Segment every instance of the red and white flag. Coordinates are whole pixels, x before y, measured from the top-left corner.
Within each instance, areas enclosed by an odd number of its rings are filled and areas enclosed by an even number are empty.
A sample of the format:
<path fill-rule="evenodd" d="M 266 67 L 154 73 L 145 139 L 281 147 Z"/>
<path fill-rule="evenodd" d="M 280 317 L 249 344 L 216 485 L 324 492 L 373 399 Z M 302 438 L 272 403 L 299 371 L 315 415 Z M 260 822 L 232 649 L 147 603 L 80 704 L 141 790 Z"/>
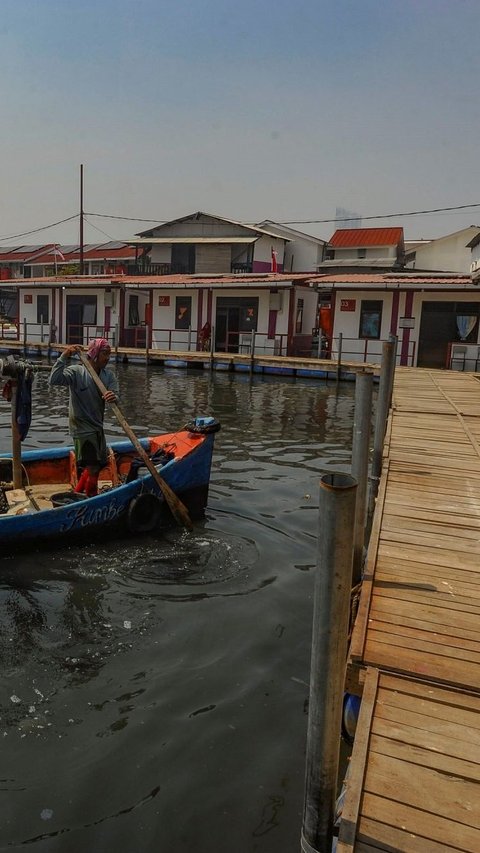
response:
<path fill-rule="evenodd" d="M 53 250 L 53 252 L 56 260 L 58 258 L 61 260 L 65 261 L 65 257 L 56 244 L 55 243 Z"/>
<path fill-rule="evenodd" d="M 272 246 L 271 253 L 271 272 L 277 272 L 277 252 Z"/>

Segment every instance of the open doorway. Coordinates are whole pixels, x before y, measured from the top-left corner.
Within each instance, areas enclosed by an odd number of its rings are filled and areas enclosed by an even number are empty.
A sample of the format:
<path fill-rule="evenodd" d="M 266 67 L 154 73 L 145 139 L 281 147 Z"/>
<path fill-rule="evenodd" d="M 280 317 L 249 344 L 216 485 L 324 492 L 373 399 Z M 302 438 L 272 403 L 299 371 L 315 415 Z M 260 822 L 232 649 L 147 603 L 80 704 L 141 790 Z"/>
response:
<path fill-rule="evenodd" d="M 215 338 L 215 351 L 237 353 L 242 339 L 250 333 L 257 330 L 258 304 L 258 297 L 218 297 L 216 307 Z"/>

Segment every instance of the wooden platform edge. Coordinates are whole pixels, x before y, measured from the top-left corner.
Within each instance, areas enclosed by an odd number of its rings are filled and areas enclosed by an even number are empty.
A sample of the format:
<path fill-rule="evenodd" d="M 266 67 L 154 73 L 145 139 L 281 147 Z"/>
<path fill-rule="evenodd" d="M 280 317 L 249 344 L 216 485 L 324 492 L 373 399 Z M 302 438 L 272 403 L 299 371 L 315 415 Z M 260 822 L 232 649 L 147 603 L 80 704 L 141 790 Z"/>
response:
<path fill-rule="evenodd" d="M 373 581 L 376 565 L 379 544 L 380 532 L 384 509 L 389 469 L 389 460 L 386 458 L 382 471 L 375 509 L 362 586 L 358 610 L 353 630 L 348 662 L 352 664 L 362 660 L 364 651 L 371 600 Z"/>
<path fill-rule="evenodd" d="M 346 787 L 346 797 L 340 820 L 337 848 L 337 853 L 352 853 L 355 847 L 358 820 L 370 737 L 371 725 L 378 689 L 380 672 L 377 668 L 368 667 L 367 672 L 351 759 L 345 783 Z"/>

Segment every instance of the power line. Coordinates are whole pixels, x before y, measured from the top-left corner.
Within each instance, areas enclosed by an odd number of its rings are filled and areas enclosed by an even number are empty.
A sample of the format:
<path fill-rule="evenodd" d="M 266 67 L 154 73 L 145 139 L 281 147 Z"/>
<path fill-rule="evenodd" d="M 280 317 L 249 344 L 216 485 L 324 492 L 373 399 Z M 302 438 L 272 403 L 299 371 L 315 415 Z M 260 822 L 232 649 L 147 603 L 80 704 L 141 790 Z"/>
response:
<path fill-rule="evenodd" d="M 90 227 L 96 230 L 100 233 L 107 237 L 110 241 L 114 241 L 116 239 L 115 238 L 105 232 L 101 229 L 96 226 L 87 219 L 85 215 L 84 216 L 85 220 L 89 226 Z"/>
<path fill-rule="evenodd" d="M 277 223 L 288 225 L 311 224 L 321 224 L 356 221 L 360 218 L 366 220 L 387 219 L 461 211 L 480 207 L 480 202 L 462 205 L 395 213 L 364 216 L 355 216 L 351 217 L 302 220 L 284 220 Z M 78 218 L 79 213 L 47 225 L 12 235 L 0 237 L 0 242 L 16 239 L 43 231 Z M 164 224 L 170 220 L 149 219 L 137 217 L 130 217 L 89 212 L 83 215 L 87 216 L 135 222 L 155 223 L 159 225 Z M 93 223 L 89 223 L 91 227 L 95 227 Z"/>
<path fill-rule="evenodd" d="M 140 222 L 146 222 L 151 223 L 164 224 L 170 220 L 147 219 L 134 217 L 130 217 L 115 215 L 111 215 L 96 213 L 89 212 L 84 215 L 93 216 L 104 218 Z"/>
<path fill-rule="evenodd" d="M 295 220 L 279 222 L 276 224 L 316 224 L 338 222 L 358 221 L 359 218 L 365 220 L 395 218 L 419 215 L 448 212 L 480 207 L 480 203 L 455 206 L 401 213 L 397 213 L 369 216 L 356 216 L 343 218 L 308 220 Z"/>
<path fill-rule="evenodd" d="M 72 220 L 78 218 L 79 214 L 74 215 L 50 224 L 46 226 L 44 226 L 17 234 L 4 237 L 0 237 L 0 241 L 10 240 L 36 233 L 40 232 Z"/>

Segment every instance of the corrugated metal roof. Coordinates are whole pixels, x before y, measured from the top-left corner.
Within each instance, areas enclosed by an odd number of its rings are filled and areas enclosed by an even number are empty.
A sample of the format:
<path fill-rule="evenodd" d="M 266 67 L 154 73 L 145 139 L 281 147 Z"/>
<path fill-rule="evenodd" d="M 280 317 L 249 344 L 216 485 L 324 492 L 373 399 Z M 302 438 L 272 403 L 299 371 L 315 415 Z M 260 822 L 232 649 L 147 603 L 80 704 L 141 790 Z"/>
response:
<path fill-rule="evenodd" d="M 370 228 L 348 229 L 338 229 L 329 241 L 330 245 L 335 248 L 356 248 L 398 245 L 403 239 L 403 227 L 393 227 L 391 228 Z"/>
<path fill-rule="evenodd" d="M 341 267 L 393 267 L 397 262 L 396 257 L 384 258 L 373 257 L 373 258 L 360 259 L 354 258 L 343 258 L 327 260 L 320 262 L 317 266 L 319 271 L 330 268 Z"/>
<path fill-rule="evenodd" d="M 150 228 L 139 233 L 140 236 L 144 236 L 164 227 L 173 225 L 191 220 L 197 220 L 203 216 L 212 219 L 241 227 L 249 230 L 258 232 L 259 235 L 265 235 L 278 238 L 279 236 L 261 227 L 252 225 L 202 211 L 197 211 L 186 216 L 177 218 L 176 219 L 154 225 Z M 281 238 L 285 240 L 289 238 Z"/>

